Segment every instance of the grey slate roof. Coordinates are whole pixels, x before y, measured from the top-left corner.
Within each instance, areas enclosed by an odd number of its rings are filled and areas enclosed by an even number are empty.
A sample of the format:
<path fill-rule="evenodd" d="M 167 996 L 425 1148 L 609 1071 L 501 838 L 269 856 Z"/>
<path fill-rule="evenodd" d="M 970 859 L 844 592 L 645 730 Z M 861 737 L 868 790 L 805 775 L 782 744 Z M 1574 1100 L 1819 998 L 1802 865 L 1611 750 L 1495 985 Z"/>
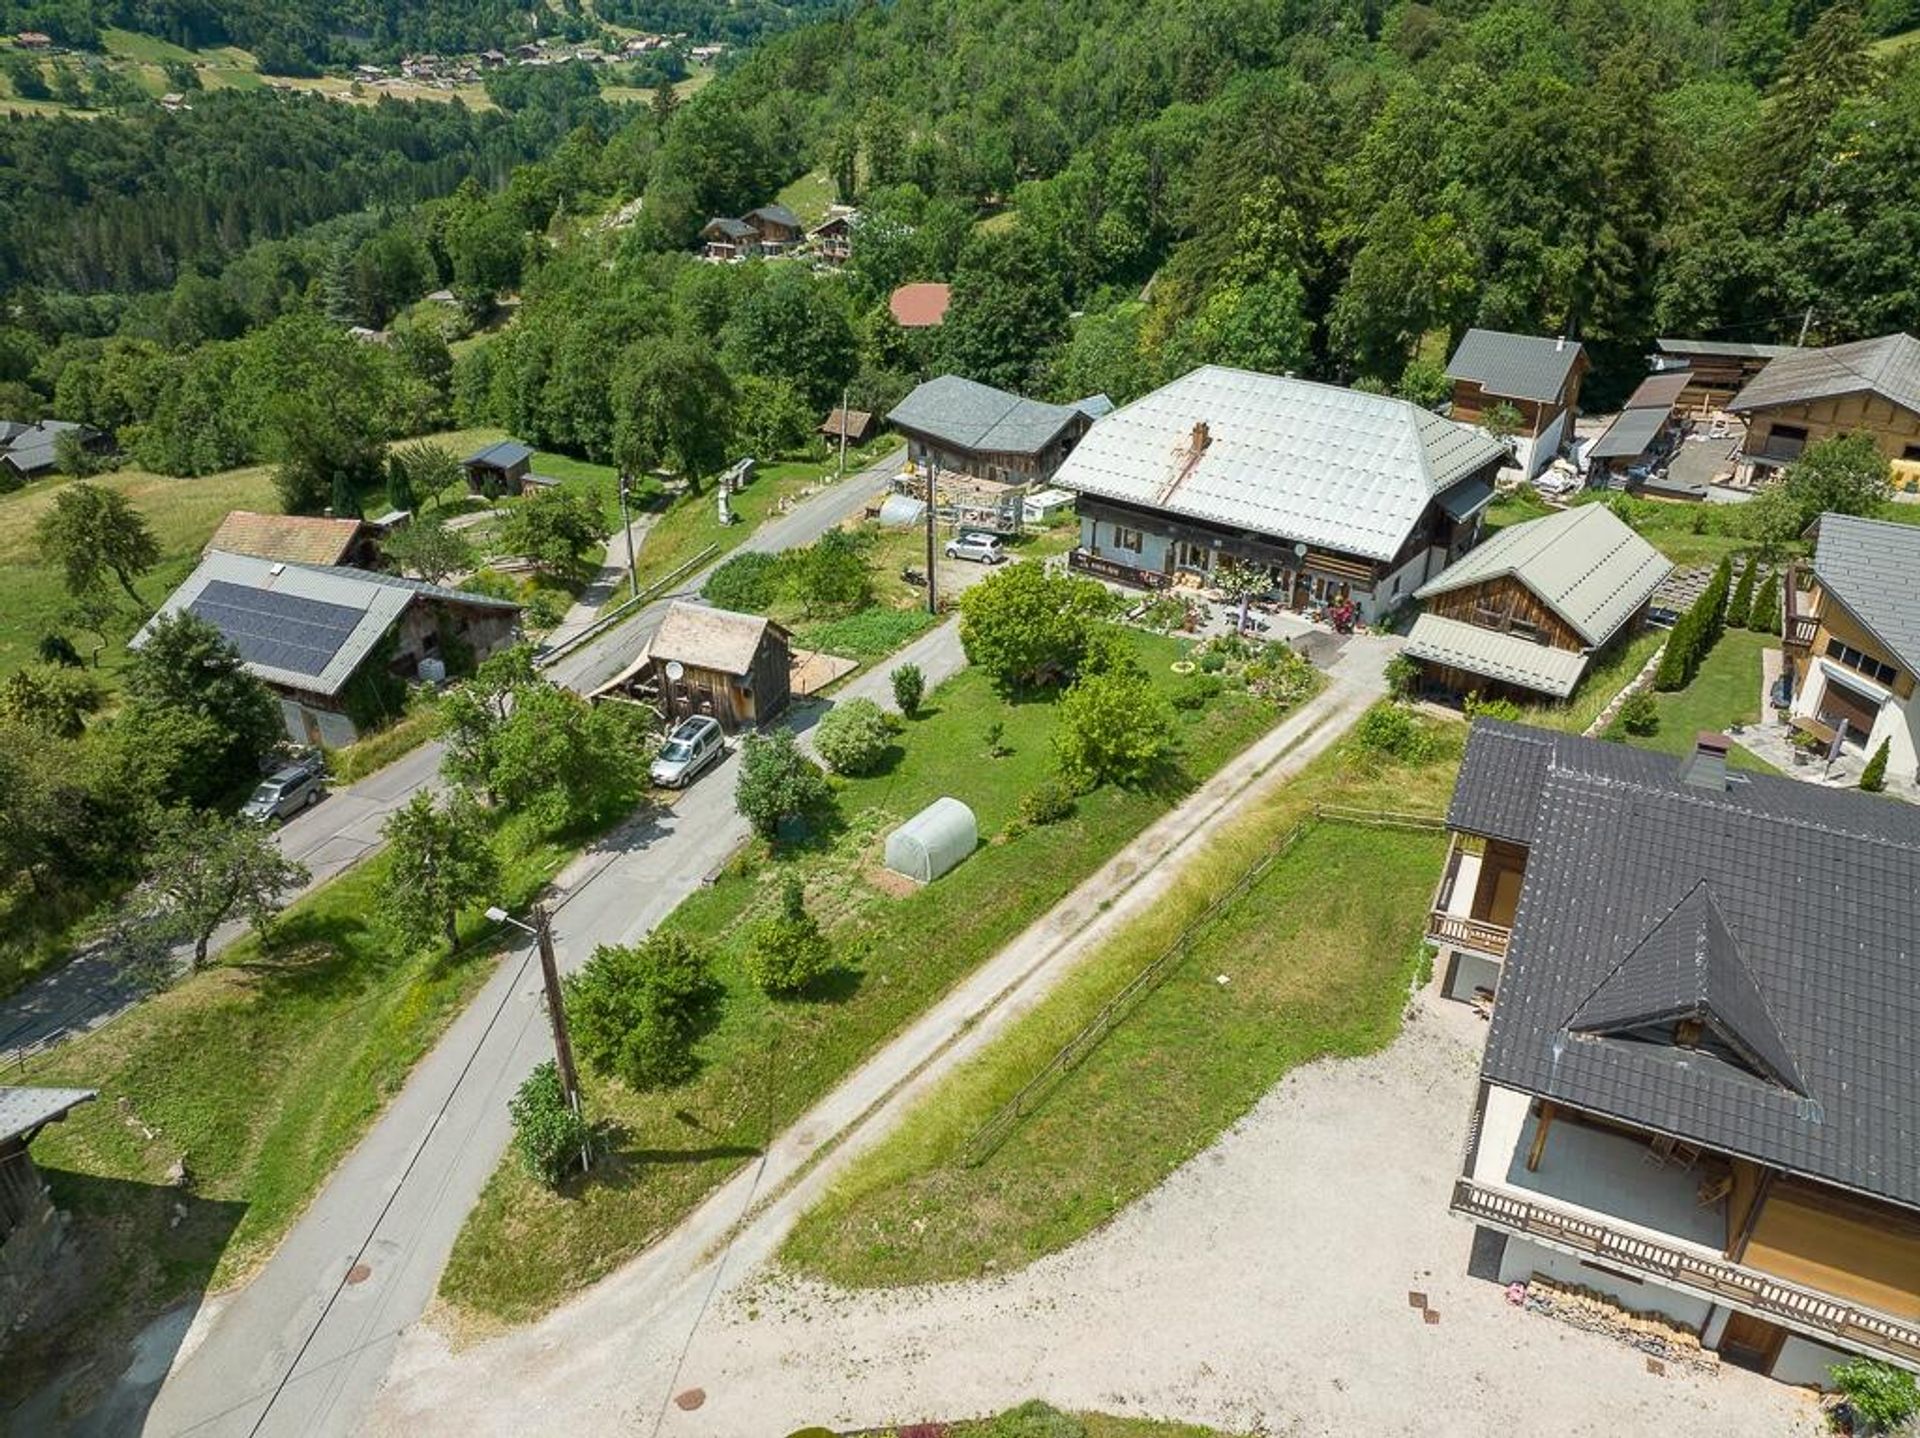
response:
<path fill-rule="evenodd" d="M 1588 459 L 1619 458 L 1631 459 L 1643 454 L 1650 448 L 1665 426 L 1670 415 L 1670 408 L 1643 407 L 1625 410 L 1617 416 L 1588 452 Z"/>
<path fill-rule="evenodd" d="M 1834 596 L 1887 647 L 1891 657 L 1911 672 L 1920 673 L 1920 527 L 1827 513 L 1818 520 L 1813 569 L 1822 586 Z"/>
<path fill-rule="evenodd" d="M 0 1143 L 30 1135 L 45 1124 L 62 1118 L 74 1108 L 97 1097 L 97 1090 L 87 1089 L 0 1086 Z"/>
<path fill-rule="evenodd" d="M 1450 825 L 1527 843 L 1530 851 L 1482 1069 L 1489 1081 L 1906 1205 L 1920 1206 L 1920 910 L 1920 809 L 1773 776 L 1733 774 L 1722 789 L 1686 784 L 1676 757 L 1484 719 L 1475 723 L 1450 811 Z M 1684 1009 L 1699 1013 L 1733 1053 L 1672 1047 L 1628 1034 L 1634 1021 Z"/>
<path fill-rule="evenodd" d="M 236 647 L 250 672 L 269 684 L 325 695 L 337 694 L 410 605 L 420 597 L 475 607 L 518 610 L 511 602 L 358 569 L 288 563 L 212 550 L 129 644 L 141 648 L 158 619 L 186 609 L 219 629 Z"/>
<path fill-rule="evenodd" d="M 1584 504 L 1503 528 L 1415 592 L 1418 598 L 1427 598 L 1509 575 L 1525 585 L 1590 645 L 1601 646 L 1648 601 L 1672 569 L 1672 563 L 1602 504 Z"/>
<path fill-rule="evenodd" d="M 1523 637 L 1432 614 L 1421 614 L 1414 623 L 1403 649 L 1411 657 L 1459 669 L 1560 698 L 1568 697 L 1576 687 L 1589 662 L 1588 652 L 1555 648 Z"/>
<path fill-rule="evenodd" d="M 1729 402 L 1729 411 L 1743 412 L 1857 393 L 1873 393 L 1912 412 L 1920 413 L 1920 342 L 1903 332 L 1821 349 L 1799 350 L 1772 361 Z"/>
<path fill-rule="evenodd" d="M 1509 460 L 1508 451 L 1487 436 L 1402 400 L 1304 380 L 1207 365 L 1117 410 L 1094 425 L 1052 479 L 1061 488 L 1382 561 L 1396 555 L 1430 503 Z M 1207 427 L 1207 445 L 1196 456 L 1192 448 L 1196 424 Z"/>
<path fill-rule="evenodd" d="M 9 424 L 12 431 L 0 445 L 0 459 L 25 477 L 53 470 L 57 460 L 57 440 L 61 433 L 78 431 L 85 438 L 96 433 L 70 421 L 50 419 L 31 424 Z"/>
<path fill-rule="evenodd" d="M 781 225 L 797 229 L 803 228 L 800 220 L 793 210 L 782 204 L 775 203 L 754 208 L 743 217 L 747 220 L 762 219 Z"/>
<path fill-rule="evenodd" d="M 1448 364 L 1447 378 L 1475 382 L 1487 393 L 1498 397 L 1546 402 L 1556 401 L 1583 347 L 1576 341 L 1539 336 L 1520 335 L 1475 328 L 1466 332 Z"/>
<path fill-rule="evenodd" d="M 1031 455 L 1045 449 L 1066 426 L 1082 417 L 1078 409 L 1032 400 L 954 375 L 943 375 L 920 384 L 887 415 L 888 422 L 964 450 Z"/>
<path fill-rule="evenodd" d="M 506 469 L 531 458 L 534 452 L 530 447 L 516 440 L 508 439 L 496 442 L 481 449 L 462 461 L 463 466 L 482 466 Z"/>

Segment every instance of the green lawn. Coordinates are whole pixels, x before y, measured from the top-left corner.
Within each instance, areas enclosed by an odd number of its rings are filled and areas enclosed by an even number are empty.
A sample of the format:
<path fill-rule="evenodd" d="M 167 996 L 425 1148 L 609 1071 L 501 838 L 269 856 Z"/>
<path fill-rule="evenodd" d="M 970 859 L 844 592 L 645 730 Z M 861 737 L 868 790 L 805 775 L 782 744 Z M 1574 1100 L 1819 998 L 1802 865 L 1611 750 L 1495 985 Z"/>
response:
<path fill-rule="evenodd" d="M 1685 567 L 1715 564 L 1723 555 L 1743 553 L 1751 543 L 1740 534 L 1740 506 L 1656 500 L 1618 494 L 1583 498 L 1580 502 L 1606 503 L 1633 528 L 1677 565 Z M 1554 512 L 1528 487 L 1496 501 L 1486 512 L 1489 531 Z"/>
<path fill-rule="evenodd" d="M 1761 718 L 1762 680 L 1761 651 L 1780 645 L 1778 637 L 1730 628 L 1703 662 L 1693 682 L 1681 691 L 1654 694 L 1661 725 L 1651 737 L 1628 736 L 1627 743 L 1679 755 L 1691 752 L 1699 730 L 1722 731 L 1735 724 L 1753 724 Z M 1734 766 L 1769 773 L 1778 772 L 1737 744 L 1728 753 Z"/>
<path fill-rule="evenodd" d="M 828 209 L 837 199 L 837 191 L 832 181 L 824 172 L 810 172 L 797 178 L 778 192 L 775 201 L 789 207 L 807 228 L 817 227 L 826 217 Z"/>
<path fill-rule="evenodd" d="M 22 1387 L 98 1343 L 104 1352 L 154 1314 L 196 1291 L 233 1284 L 265 1259 L 313 1194 L 492 970 L 498 930 L 475 914 L 461 925 L 465 951 L 458 957 L 399 954 L 370 921 L 383 858 L 376 857 L 300 901 L 281 918 L 267 947 L 249 937 L 199 974 L 8 1076 L 8 1082 L 97 1087 L 101 1098 L 43 1133 L 34 1150 L 60 1208 L 73 1215 L 75 1246 L 85 1265 L 85 1299 L 55 1326 L 16 1336 L 10 1371 L 23 1374 Z M 577 840 L 548 840 L 511 825 L 498 838 L 507 869 L 500 903 L 523 906 L 577 848 Z M 185 1192 L 166 1184 L 174 1162 L 185 1162 L 192 1183 Z"/>
<path fill-rule="evenodd" d="M 1529 707 L 1523 715 L 1524 722 L 1580 735 L 1596 720 L 1614 696 L 1635 677 L 1668 636 L 1666 630 L 1648 629 L 1630 640 L 1615 646 L 1591 664 L 1574 694 L 1563 704 L 1545 703 Z"/>
<path fill-rule="evenodd" d="M 1072 819 L 1011 838 L 1004 833 L 1022 795 L 1050 771 L 1056 711 L 1052 696 L 1008 702 L 977 672 L 967 669 L 932 693 L 886 772 L 840 785 L 837 825 L 771 857 L 757 845 L 677 909 L 667 924 L 714 942 L 716 975 L 725 992 L 716 1025 L 698 1045 L 699 1075 L 674 1091 L 637 1095 L 608 1080 L 589 1083 L 590 1106 L 618 1135 L 591 1181 L 558 1194 L 542 1191 L 510 1157 L 496 1172 L 459 1239 L 442 1282 L 442 1295 L 461 1308 L 513 1322 L 531 1318 L 644 1249 L 952 984 L 1026 928 L 1197 782 L 1276 720 L 1275 707 L 1240 692 L 1182 720 L 1181 780 L 1149 790 L 1103 789 L 1082 799 Z M 774 905 L 787 875 L 803 878 L 810 907 L 830 933 L 845 964 L 819 999 L 772 1003 L 743 975 L 745 931 Z M 901 820 L 942 794 L 962 798 L 978 815 L 983 847 L 938 883 L 900 897 L 875 882 L 880 838 Z M 1136 639 L 1156 683 L 1172 688 L 1171 663 L 1183 650 L 1176 642 L 1140 633 Z M 1003 723 L 1006 757 L 988 758 L 983 732 L 989 722 Z"/>
<path fill-rule="evenodd" d="M 1017 1268 L 1081 1238 L 1153 1188 L 1241 1117 L 1289 1070 L 1319 1057 L 1370 1053 L 1392 1040 L 1423 955 L 1421 926 L 1445 849 L 1445 834 L 1317 823 L 1206 930 L 1164 982 L 1057 1083 L 978 1167 L 959 1162 L 968 1142 L 1109 1000 L 1321 802 L 1431 813 L 1445 809 L 1465 729 L 1437 722 L 1438 755 L 1417 767 L 1372 762 L 1348 747 L 1315 760 L 1294 781 L 1242 814 L 1178 877 L 1161 901 L 912 1111 L 897 1131 L 861 1157 L 792 1231 L 781 1257 L 806 1274 L 849 1287 L 944 1281 Z"/>

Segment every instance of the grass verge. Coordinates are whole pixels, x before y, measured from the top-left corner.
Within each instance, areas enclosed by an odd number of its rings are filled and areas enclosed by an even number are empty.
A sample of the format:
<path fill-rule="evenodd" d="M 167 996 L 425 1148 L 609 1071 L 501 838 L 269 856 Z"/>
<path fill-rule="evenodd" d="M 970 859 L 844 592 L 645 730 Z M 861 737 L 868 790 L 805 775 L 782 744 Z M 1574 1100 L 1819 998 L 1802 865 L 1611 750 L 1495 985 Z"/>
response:
<path fill-rule="evenodd" d="M 888 1138 L 859 1158 L 788 1236 L 781 1258 L 801 1271 L 845 1286 L 869 1286 L 951 1280 L 1020 1267 L 1088 1234 L 1208 1146 L 1291 1069 L 1317 1058 L 1372 1053 L 1392 1040 L 1424 953 L 1421 926 L 1445 847 L 1444 833 L 1392 831 L 1319 821 L 1207 929 L 1159 987 L 1097 1045 L 977 1168 L 956 1162 L 972 1135 L 1079 1033 L 1098 1010 L 1320 803 L 1436 813 L 1445 808 L 1465 727 L 1428 721 L 1441 740 L 1436 757 L 1417 766 L 1381 762 L 1347 745 L 1312 762 L 1292 782 L 1242 813 L 1170 883 L 1161 899 L 976 1058 L 939 1085 Z"/>
<path fill-rule="evenodd" d="M 666 1092 L 637 1094 L 606 1080 L 589 1084 L 590 1105 L 612 1130 L 611 1150 L 590 1182 L 554 1194 L 541 1188 L 510 1158 L 496 1171 L 461 1234 L 441 1284 L 441 1294 L 466 1315 L 509 1322 L 530 1319 L 647 1247 L 946 989 L 1057 903 L 1125 843 L 1277 719 L 1275 707 L 1239 691 L 1182 718 L 1181 774 L 1154 789 L 1103 789 L 1082 798 L 1072 819 L 1006 838 L 1021 796 L 1049 772 L 1057 708 L 1051 696 L 1008 702 L 976 671 L 964 671 L 934 691 L 882 772 L 838 787 L 839 824 L 776 853 L 750 849 L 713 884 L 688 898 L 666 922 L 715 944 L 715 977 L 725 991 L 714 1027 L 697 1046 L 701 1069 L 690 1083 Z M 774 906 L 787 875 L 803 879 L 810 908 L 830 934 L 843 966 L 806 1002 L 772 1002 L 746 977 L 741 960 L 748 929 Z M 875 880 L 880 836 L 942 794 L 972 805 L 986 843 L 941 881 L 904 896 Z M 1136 639 L 1155 682 L 1173 688 L 1176 642 L 1143 634 Z M 988 758 L 984 730 L 1002 723 L 1003 757 Z"/>
<path fill-rule="evenodd" d="M 1596 720 L 1610 702 L 1639 672 L 1667 637 L 1667 630 L 1648 629 L 1626 642 L 1615 646 L 1590 665 L 1577 690 L 1566 703 L 1545 703 L 1527 708 L 1522 717 L 1524 722 L 1573 734 L 1581 734 Z"/>

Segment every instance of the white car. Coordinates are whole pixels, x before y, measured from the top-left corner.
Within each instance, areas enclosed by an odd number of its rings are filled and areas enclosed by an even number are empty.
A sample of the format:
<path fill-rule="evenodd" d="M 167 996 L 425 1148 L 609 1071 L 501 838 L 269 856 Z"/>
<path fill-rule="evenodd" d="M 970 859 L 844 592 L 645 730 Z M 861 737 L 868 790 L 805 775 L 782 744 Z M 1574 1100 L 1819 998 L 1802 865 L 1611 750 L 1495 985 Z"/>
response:
<path fill-rule="evenodd" d="M 718 722 L 710 716 L 695 716 L 684 720 L 669 734 L 650 771 L 653 784 L 668 788 L 680 788 L 691 784 L 705 768 L 717 761 L 725 751 L 724 735 Z"/>
<path fill-rule="evenodd" d="M 963 533 L 947 543 L 944 552 L 949 559 L 965 559 L 987 565 L 996 565 L 1006 561 L 1008 557 L 998 538 L 992 535 L 976 533 Z"/>

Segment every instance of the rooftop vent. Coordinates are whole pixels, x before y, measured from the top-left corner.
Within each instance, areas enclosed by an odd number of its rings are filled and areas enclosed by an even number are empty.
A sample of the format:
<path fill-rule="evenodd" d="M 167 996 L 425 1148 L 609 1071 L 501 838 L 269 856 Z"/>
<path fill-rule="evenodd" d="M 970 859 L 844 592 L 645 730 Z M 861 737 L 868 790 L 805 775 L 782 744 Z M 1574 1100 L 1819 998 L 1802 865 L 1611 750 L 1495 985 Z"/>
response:
<path fill-rule="evenodd" d="M 1728 786 L 1727 753 L 1731 741 L 1724 734 L 1702 730 L 1697 734 L 1694 752 L 1683 762 L 1681 779 L 1690 786 L 1724 793 Z"/>

